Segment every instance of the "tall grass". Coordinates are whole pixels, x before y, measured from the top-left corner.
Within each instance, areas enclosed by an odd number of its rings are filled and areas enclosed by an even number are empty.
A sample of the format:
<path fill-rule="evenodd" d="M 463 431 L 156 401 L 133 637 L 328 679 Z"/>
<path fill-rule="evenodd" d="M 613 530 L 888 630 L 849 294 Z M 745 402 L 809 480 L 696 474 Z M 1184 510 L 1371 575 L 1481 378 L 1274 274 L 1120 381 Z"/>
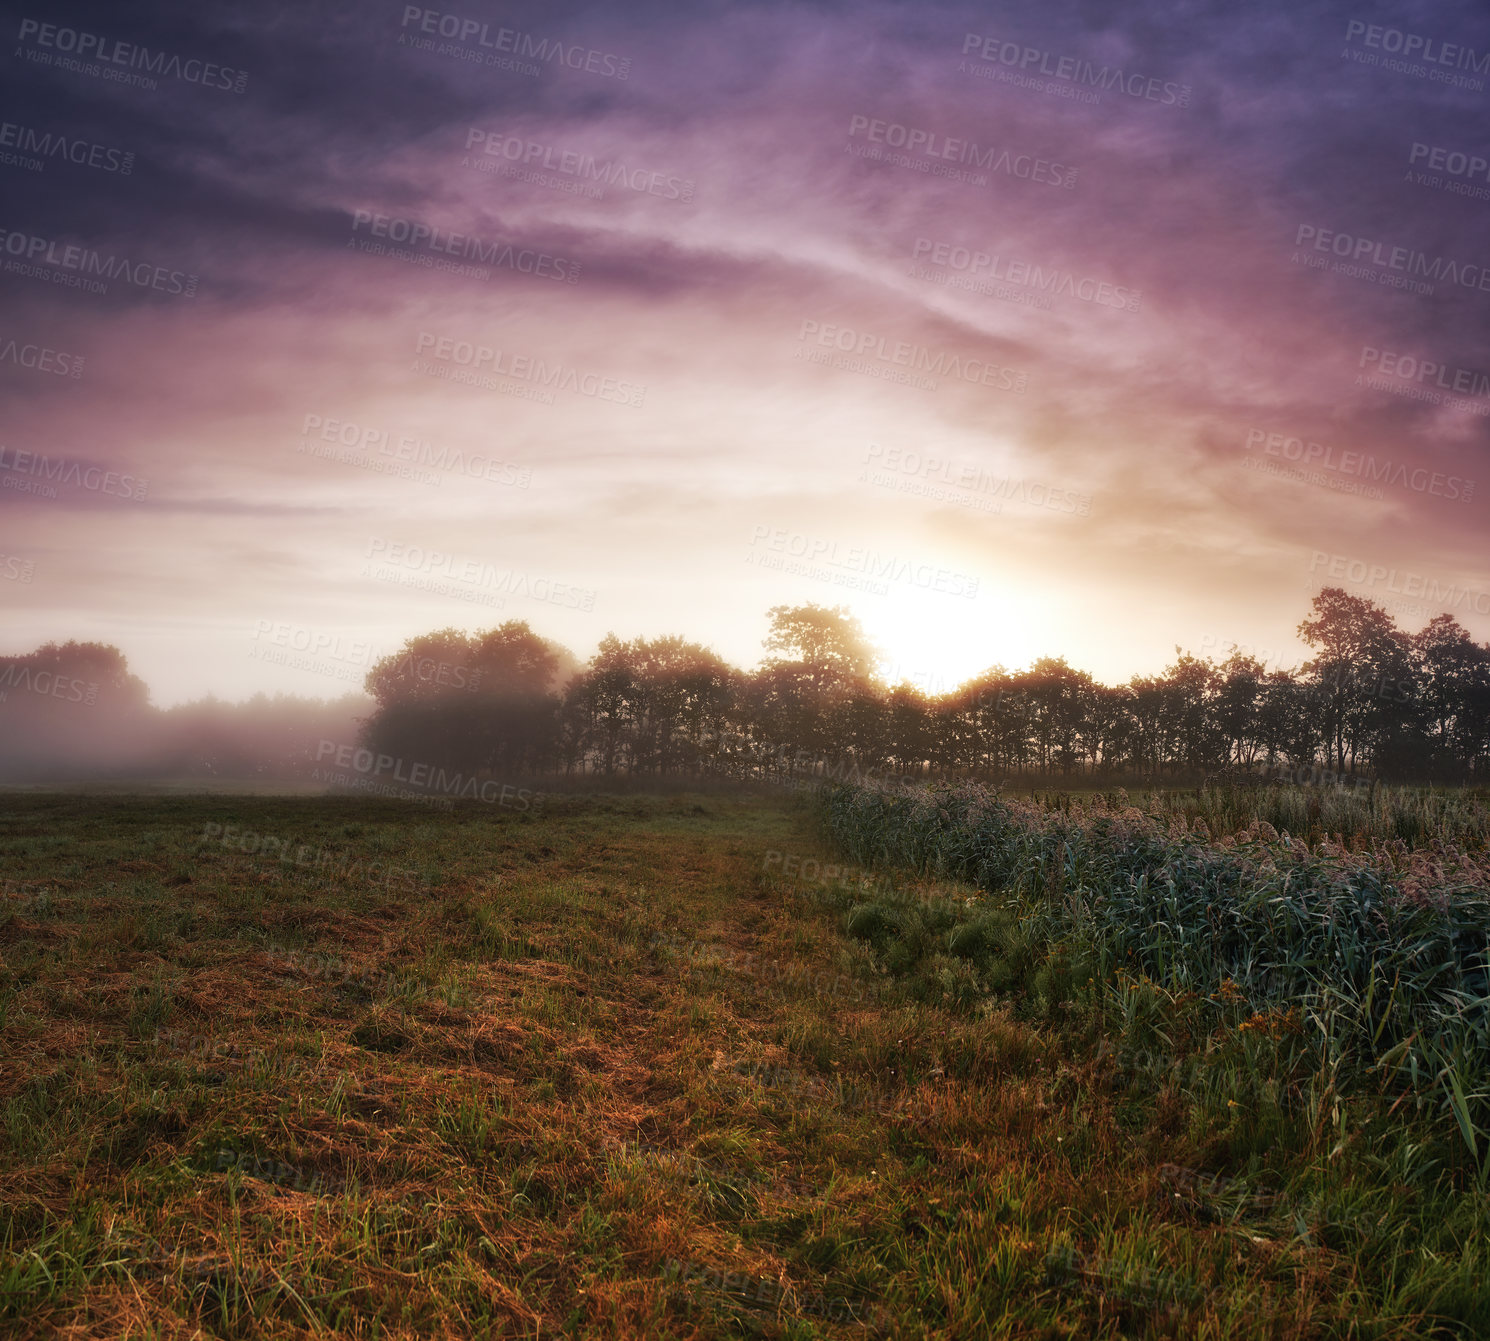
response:
<path fill-rule="evenodd" d="M 1213 836 L 1242 833 L 1256 820 L 1313 845 L 1326 839 L 1355 852 L 1368 849 L 1374 841 L 1400 840 L 1415 848 L 1437 840 L 1481 854 L 1490 849 L 1490 803 L 1484 793 L 1462 788 L 1441 789 L 1376 785 L 1365 787 L 1338 785 L 1312 786 L 1232 783 L 1188 789 L 1173 788 L 1134 793 L 1131 803 L 1146 814 L 1181 817 L 1190 828 L 1199 819 Z M 1124 803 L 1127 795 L 1121 791 L 1108 794 L 1109 802 Z M 1046 804 L 1059 803 L 1058 797 L 1046 797 Z"/>
<path fill-rule="evenodd" d="M 1333 1072 L 1348 1081 L 1383 1075 L 1450 1113 L 1474 1156 L 1490 1171 L 1484 1143 L 1490 1124 L 1490 860 L 1434 835 L 1416 849 L 1401 837 L 1371 837 L 1353 852 L 1323 836 L 1311 846 L 1259 818 L 1220 836 L 1176 805 L 1148 815 L 1122 797 L 1062 798 L 1056 807 L 1007 797 L 975 784 L 897 795 L 862 787 L 831 788 L 822 799 L 834 840 L 861 862 L 904 866 L 927 875 L 965 880 L 992 894 L 1009 892 L 1024 901 L 1032 936 L 1053 942 L 1087 940 L 1106 973 L 1124 967 L 1173 989 L 1207 997 L 1240 995 L 1258 1012 L 1297 1006 Z"/>

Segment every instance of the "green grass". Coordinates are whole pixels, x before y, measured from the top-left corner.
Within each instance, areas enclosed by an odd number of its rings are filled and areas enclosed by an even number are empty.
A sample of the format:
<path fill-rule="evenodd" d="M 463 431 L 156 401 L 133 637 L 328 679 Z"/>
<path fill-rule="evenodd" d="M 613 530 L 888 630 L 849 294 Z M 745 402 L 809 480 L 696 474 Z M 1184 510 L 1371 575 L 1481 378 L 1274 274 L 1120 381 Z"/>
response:
<path fill-rule="evenodd" d="M 601 796 L 551 800 L 541 817 L 472 804 L 441 814 L 365 799 L 23 795 L 0 808 L 0 1004 L 0 1333 L 10 1336 L 698 1337 L 1007 1336 L 1387 1337 L 1473 1335 L 1490 1331 L 1484 1199 L 1465 1194 L 1453 1144 L 1376 1095 L 1342 1093 L 1307 1068 L 1285 1021 L 1221 1016 L 1136 976 L 1113 989 L 1006 909 L 967 905 L 973 887 L 893 872 L 872 916 L 854 886 L 782 875 L 782 852 L 836 863 L 812 812 L 776 798 Z M 205 825 L 233 826 L 346 858 L 310 869 L 202 841 Z M 375 862 L 418 874 L 414 880 L 338 880 Z"/>
<path fill-rule="evenodd" d="M 1415 1102 L 1431 1101 L 1452 1121 L 1483 1177 L 1490 1177 L 1490 1045 L 1490 859 L 1433 835 L 1417 849 L 1394 837 L 1352 852 L 1324 838 L 1311 847 L 1253 817 L 1245 831 L 1214 837 L 1207 826 L 1168 809 L 1146 814 L 1120 795 L 1040 805 L 973 785 L 891 795 L 868 788 L 835 788 L 826 795 L 827 827 L 852 856 L 970 880 L 983 890 L 982 921 L 1003 913 L 1039 944 L 1071 943 L 1070 957 L 1105 986 L 1126 971 L 1147 975 L 1171 990 L 1208 997 L 1227 991 L 1259 1013 L 1287 1005 L 1304 1018 L 1310 1045 L 1341 1079 L 1357 1086 L 1384 1076 Z M 976 925 L 954 932 L 947 945 L 966 959 L 1006 962 L 998 947 L 965 941 L 988 938 Z M 870 941 L 896 940 L 891 957 L 920 953 L 920 942 L 893 927 L 865 929 Z M 874 920 L 874 905 L 854 915 Z"/>

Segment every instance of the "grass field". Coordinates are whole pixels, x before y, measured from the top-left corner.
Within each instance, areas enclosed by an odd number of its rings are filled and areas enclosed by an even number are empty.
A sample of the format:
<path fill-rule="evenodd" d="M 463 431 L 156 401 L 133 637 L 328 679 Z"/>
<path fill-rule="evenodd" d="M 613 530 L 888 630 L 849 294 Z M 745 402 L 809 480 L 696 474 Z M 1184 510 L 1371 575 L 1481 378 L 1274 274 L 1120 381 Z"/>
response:
<path fill-rule="evenodd" d="M 1452 1146 L 1371 1095 L 1339 1096 L 1325 1078 L 1290 1074 L 1286 1022 L 1237 1018 L 1207 1037 L 1185 1036 L 1186 1004 L 1137 979 L 1121 1029 L 1057 953 L 1034 946 L 992 978 L 932 941 L 884 940 L 853 908 L 872 879 L 875 900 L 917 910 L 926 934 L 955 942 L 976 890 L 888 873 L 848 879 L 813 810 L 782 799 L 709 796 L 550 798 L 539 815 L 471 803 L 446 813 L 354 798 L 25 796 L 0 802 L 0 1333 L 18 1336 L 712 1337 L 995 1336 L 1405 1337 L 1490 1334 L 1490 1218 Z"/>

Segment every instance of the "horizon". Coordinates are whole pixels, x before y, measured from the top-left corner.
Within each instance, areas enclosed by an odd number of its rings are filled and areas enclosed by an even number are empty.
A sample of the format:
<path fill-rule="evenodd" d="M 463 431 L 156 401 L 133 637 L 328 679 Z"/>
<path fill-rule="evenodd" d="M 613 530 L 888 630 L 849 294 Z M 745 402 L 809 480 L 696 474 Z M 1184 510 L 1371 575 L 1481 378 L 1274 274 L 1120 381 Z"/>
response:
<path fill-rule="evenodd" d="M 371 698 L 364 686 L 367 673 L 382 659 L 410 656 L 409 644 L 437 630 L 423 629 L 395 648 L 376 645 L 363 638 L 344 637 L 333 631 L 314 631 L 303 627 L 262 622 L 253 630 L 254 661 L 263 667 L 285 670 L 291 675 L 319 680 L 338 677 L 345 686 L 340 692 L 306 693 L 280 688 L 260 688 L 238 698 L 228 698 L 210 691 L 168 702 L 160 702 L 147 680 L 150 706 L 162 711 L 213 700 L 229 705 L 241 705 L 261 695 L 333 703 L 350 695 Z M 1076 672 L 1086 672 L 1099 684 L 1114 688 L 1128 685 L 1133 677 L 1108 681 L 1058 653 L 1044 653 L 1016 665 L 991 665 L 954 680 L 892 664 L 883 656 L 876 660 L 870 679 L 885 690 L 909 685 L 930 698 L 954 693 L 983 678 L 1000 672 L 1012 675 L 1027 673 L 1040 661 L 1064 661 Z M 1233 654 L 1254 657 L 1266 672 L 1284 671 L 1295 675 L 1314 655 L 1303 641 L 1295 638 L 1301 654 L 1289 663 L 1268 650 L 1230 644 L 1197 648 L 1177 646 L 1162 665 L 1132 673 L 1136 676 L 1157 676 L 1173 665 L 1178 656 L 1191 656 L 1219 667 Z M 599 647 L 581 653 L 546 636 L 540 627 L 531 632 L 560 651 L 572 655 L 576 666 L 561 673 L 561 683 L 589 666 Z M 739 665 L 704 643 L 704 650 L 721 656 L 733 669 L 749 676 L 762 672 L 773 658 L 763 651 L 751 664 Z M 22 658 L 40 649 L 31 647 L 0 651 L 0 660 Z M 610 629 L 604 637 L 615 636 L 625 643 L 634 640 Z M 461 631 L 477 637 L 488 630 L 475 627 Z M 677 636 L 694 643 L 686 634 L 673 633 Z M 763 614 L 763 627 L 771 621 Z M 1419 630 L 1403 628 L 1409 634 Z"/>
<path fill-rule="evenodd" d="M 585 660 L 603 638 L 684 635 L 744 669 L 757 663 L 771 605 L 846 605 L 901 678 L 954 686 L 987 669 L 1059 656 L 1108 685 L 1232 642 L 1279 666 L 1308 658 L 1294 631 L 1314 594 L 1330 584 L 1384 605 L 1409 632 L 1449 612 L 1479 641 L 1490 639 L 1490 578 L 1481 477 L 1490 415 L 1485 238 L 1490 171 L 1467 128 L 1490 84 L 1490 16 L 1411 10 L 1380 20 L 1345 6 L 1109 15 L 1077 0 L 1038 15 L 787 4 L 615 13 L 589 6 L 480 13 L 392 3 L 357 13 L 329 3 L 250 16 L 211 3 L 184 17 L 151 5 L 123 17 L 97 2 L 14 20 L 0 170 L 16 201 L 0 241 L 0 379 L 12 406 L 0 444 L 6 653 L 73 638 L 116 645 L 161 705 L 279 693 L 328 697 L 327 677 L 253 656 L 263 622 L 388 647 L 447 624 L 471 631 L 519 618 Z"/>

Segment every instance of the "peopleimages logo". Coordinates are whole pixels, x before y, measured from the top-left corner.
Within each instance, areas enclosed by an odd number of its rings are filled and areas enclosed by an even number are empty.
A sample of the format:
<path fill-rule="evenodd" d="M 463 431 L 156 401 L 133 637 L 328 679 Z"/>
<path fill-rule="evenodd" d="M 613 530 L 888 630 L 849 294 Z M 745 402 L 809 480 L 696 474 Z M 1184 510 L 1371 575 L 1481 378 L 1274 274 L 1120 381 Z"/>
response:
<path fill-rule="evenodd" d="M 135 154 L 82 139 L 71 139 L 59 133 L 43 132 L 7 121 L 0 123 L 0 147 L 35 156 L 36 171 L 43 168 L 47 159 L 63 159 L 75 164 L 121 175 L 131 175 Z M 7 161 L 12 155 L 0 153 L 0 161 Z"/>
<path fill-rule="evenodd" d="M 358 465 L 381 465 L 370 458 L 372 452 L 395 459 L 385 465 L 390 471 L 397 462 L 399 473 L 406 477 L 422 467 L 526 489 L 531 483 L 531 471 L 479 452 L 470 453 L 405 434 L 395 437 L 386 427 L 336 419 L 316 414 L 305 414 L 297 450 L 324 459 L 332 459 Z M 436 476 L 426 477 L 435 484 L 440 482 Z M 315 445 L 318 441 L 329 445 L 324 448 Z"/>
<path fill-rule="evenodd" d="M 371 242 L 371 238 L 385 238 L 396 244 L 406 243 L 417 254 L 421 248 L 445 256 L 458 256 L 479 266 L 503 267 L 563 282 L 576 283 L 579 277 L 581 264 L 529 248 L 517 247 L 500 240 L 485 242 L 477 237 L 440 229 L 425 223 L 360 209 L 353 212 L 351 237 L 347 244 L 377 255 L 384 249 Z M 370 238 L 360 240 L 357 236 L 365 228 Z"/>
<path fill-rule="evenodd" d="M 1478 154 L 1472 155 L 1420 142 L 1414 142 L 1409 153 L 1409 164 L 1419 164 L 1425 161 L 1428 168 L 1435 172 L 1444 172 L 1451 176 L 1460 176 L 1472 179 L 1478 177 L 1490 182 L 1490 159 Z"/>
<path fill-rule="evenodd" d="M 4 267 L 6 271 L 54 281 L 96 293 L 107 292 L 107 284 L 89 275 L 101 275 L 109 279 L 122 278 L 137 287 L 190 297 L 195 295 L 198 276 L 110 254 L 106 257 L 98 251 L 74 245 L 59 246 L 54 240 L 0 228 L 0 250 L 16 259 L 7 261 Z"/>
<path fill-rule="evenodd" d="M 601 186 L 620 185 L 633 191 L 686 202 L 691 201 L 694 193 L 694 182 L 676 176 L 638 168 L 629 170 L 625 163 L 608 160 L 597 161 L 594 156 L 526 140 L 519 136 L 472 127 L 468 129 L 465 147 L 469 150 L 479 145 L 481 154 L 504 160 L 515 167 L 562 173 Z"/>
<path fill-rule="evenodd" d="M 407 764 L 403 759 L 350 745 L 323 739 L 318 744 L 316 761 L 333 760 L 338 767 L 348 768 L 365 777 L 380 777 L 391 770 L 391 780 L 418 788 L 432 790 L 448 797 L 479 799 L 485 802 L 524 811 L 542 803 L 545 793 L 501 783 L 491 779 L 479 780 L 459 772 L 449 773 L 442 767 L 426 763 Z"/>
<path fill-rule="evenodd" d="M 621 379 L 578 370 L 560 363 L 550 364 L 543 359 L 421 330 L 416 337 L 416 355 L 428 355 L 459 368 L 528 383 L 546 390 L 562 390 L 591 398 L 633 407 L 641 407 L 648 388 Z"/>
<path fill-rule="evenodd" d="M 1045 268 L 1014 258 L 918 236 L 913 245 L 912 258 L 990 281 L 1027 286 L 1043 294 L 1072 297 L 1080 301 L 1132 311 L 1138 311 L 1140 295 L 1138 290 L 1051 268 Z M 912 276 L 924 277 L 912 269 Z"/>
<path fill-rule="evenodd" d="M 427 890 L 428 885 L 413 868 L 394 868 L 386 863 L 356 855 L 306 844 L 296 844 L 293 840 L 207 821 L 198 842 L 216 840 L 222 847 L 308 869 L 341 882 L 355 880 L 416 890 L 422 886 Z"/>
<path fill-rule="evenodd" d="M 1329 577 L 1342 578 L 1358 585 L 1384 586 L 1389 593 L 1422 598 L 1431 603 L 1452 609 L 1468 604 L 1477 614 L 1490 614 L 1490 593 L 1473 591 L 1452 583 L 1445 585 L 1423 575 L 1337 554 L 1313 551 L 1309 572 L 1325 569 Z"/>
<path fill-rule="evenodd" d="M 78 378 L 82 376 L 84 360 L 80 355 L 35 344 L 21 344 L 13 339 L 0 340 L 0 363 L 9 363 L 36 371 L 66 377 Z"/>
<path fill-rule="evenodd" d="M 391 572 L 402 570 L 475 587 L 484 587 L 507 594 L 528 596 L 538 601 L 575 608 L 588 612 L 593 610 L 596 592 L 542 577 L 536 579 L 511 569 L 502 569 L 479 560 L 461 559 L 451 554 L 375 537 L 369 539 L 367 555 L 397 566 Z M 364 576 L 373 575 L 370 565 L 362 571 Z"/>
<path fill-rule="evenodd" d="M 384 663 L 381 670 L 406 682 L 412 677 L 426 689 L 458 689 L 471 692 L 479 690 L 482 676 L 481 668 L 424 656 L 399 648 L 382 648 L 362 640 L 349 640 L 336 633 L 262 619 L 257 621 L 250 658 L 276 664 L 291 664 L 299 668 L 312 668 L 316 663 L 339 662 L 346 673 L 339 678 L 364 680 L 367 672 Z"/>
<path fill-rule="evenodd" d="M 1490 375 L 1474 369 L 1452 368 L 1436 361 L 1419 359 L 1415 356 L 1377 349 L 1369 346 L 1364 348 L 1357 365 L 1362 368 L 1373 366 L 1380 372 L 1399 378 L 1432 385 L 1458 394 L 1482 397 L 1490 394 Z"/>
<path fill-rule="evenodd" d="M 807 565 L 822 563 L 824 573 L 837 569 L 835 579 L 851 573 L 871 582 L 875 580 L 904 582 L 925 590 L 972 599 L 978 594 L 979 579 L 924 562 L 916 562 L 861 546 L 843 548 L 835 541 L 757 524 L 753 529 L 751 547 L 764 545 L 765 551 L 747 555 L 747 562 L 756 562 L 758 566 L 793 571 L 780 561 L 773 561 L 773 554 L 801 560 Z"/>
<path fill-rule="evenodd" d="M 1430 187 L 1471 199 L 1490 200 L 1490 158 L 1415 141 L 1410 151 L 1404 180 L 1414 185 Z"/>
<path fill-rule="evenodd" d="M 29 583 L 33 580 L 35 571 L 35 561 L 18 556 L 0 553 L 0 576 L 8 580 L 14 580 Z"/>
<path fill-rule="evenodd" d="M 544 61 L 602 76 L 625 81 L 629 76 L 632 59 L 572 44 L 566 45 L 554 38 L 541 38 L 506 27 L 497 28 L 494 33 L 489 23 L 418 6 L 405 6 L 401 27 L 406 28 L 415 23 L 418 32 L 468 45 L 474 42 L 476 49 L 489 48 L 491 64 L 506 63 L 495 53 L 504 52 L 530 60 Z"/>
<path fill-rule="evenodd" d="M 854 113 L 850 120 L 849 136 L 852 141 L 862 133 L 871 145 L 883 144 L 892 149 L 905 149 L 908 154 L 921 156 L 925 159 L 951 161 L 1065 189 L 1074 188 L 1078 171 L 1039 157 L 993 146 L 982 149 L 976 142 L 943 136 L 931 131 Z M 866 148 L 859 156 L 873 158 L 878 154 Z M 906 159 L 901 166 L 917 166 Z"/>
<path fill-rule="evenodd" d="M 100 685 L 96 682 L 85 682 L 76 677 L 64 676 L 46 669 L 33 670 L 30 666 L 11 663 L 0 672 L 0 702 L 8 701 L 8 692 L 12 687 L 42 696 L 63 699 L 70 702 L 80 702 L 90 706 L 95 705 Z"/>
<path fill-rule="evenodd" d="M 943 484 L 973 493 L 985 493 L 996 499 L 1026 503 L 1034 506 L 1086 516 L 1090 514 L 1091 496 L 1038 481 L 1010 477 L 978 465 L 872 442 L 868 446 L 864 460 L 865 466 L 877 466 L 904 477 Z M 867 471 L 859 480 L 880 484 L 897 482 L 870 476 Z M 934 496 L 946 497 L 946 491 L 938 490 Z"/>
<path fill-rule="evenodd" d="M 1346 42 L 1379 49 L 1390 54 L 1458 70 L 1471 69 L 1479 74 L 1490 73 L 1490 51 L 1480 55 L 1474 48 L 1375 24 L 1368 24 L 1361 20 L 1350 20 L 1347 25 Z"/>
<path fill-rule="evenodd" d="M 186 59 L 160 51 L 152 52 L 149 48 L 31 19 L 22 19 L 18 33 L 18 40 L 66 54 L 110 65 L 145 70 L 151 75 L 174 78 L 212 88 L 244 93 L 248 77 L 247 73 L 194 58 Z M 104 70 L 105 76 L 154 86 L 153 81 L 136 76 L 121 76 L 116 70 Z M 40 56 L 45 64 L 54 62 L 47 52 L 26 52 L 27 57 Z M 100 72 L 98 66 L 82 71 L 91 74 Z"/>
<path fill-rule="evenodd" d="M 992 36 L 969 33 L 963 38 L 963 56 L 975 54 L 979 60 L 1015 68 L 1024 75 L 1035 74 L 1105 91 L 1115 89 L 1131 97 L 1184 108 L 1190 105 L 1191 85 L 1125 73 L 1121 67 L 1096 66 L 1092 62 L 1071 57 L 1052 57 L 1051 53 Z"/>
<path fill-rule="evenodd" d="M 1356 277 L 1373 278 L 1382 283 L 1393 283 L 1397 275 L 1377 275 L 1362 268 L 1368 265 L 1406 276 L 1398 287 L 1411 287 L 1415 277 L 1490 292 L 1490 268 L 1483 264 L 1429 256 L 1425 253 L 1308 224 L 1300 224 L 1296 232 L 1295 247 L 1331 254 L 1347 264 L 1336 264 L 1332 269 Z"/>
<path fill-rule="evenodd" d="M 29 451 L 12 449 L 0 444 L 0 470 L 8 473 L 0 483 L 0 487 L 12 487 L 11 482 L 15 476 L 39 476 L 47 481 L 74 486 L 123 498 L 144 499 L 148 490 L 148 480 L 138 480 L 133 476 L 62 458 L 55 459 Z M 45 496 L 56 497 L 56 492 L 53 487 Z M 20 492 L 34 492 L 23 487 Z"/>
<path fill-rule="evenodd" d="M 892 342 L 880 335 L 805 319 L 799 331 L 796 356 L 816 362 L 832 362 L 805 351 L 802 342 L 810 341 L 825 348 L 862 361 L 867 355 L 881 363 L 896 365 L 908 370 L 908 375 L 922 373 L 1023 393 L 1027 386 L 1027 374 L 1019 370 L 902 341 Z M 935 382 L 928 382 L 928 389 L 935 389 Z"/>
<path fill-rule="evenodd" d="M 1265 454 L 1301 464 L 1306 467 L 1316 467 L 1437 496 L 1468 502 L 1473 499 L 1475 480 L 1417 467 L 1409 469 L 1404 463 L 1378 459 L 1372 454 L 1349 450 L 1339 451 L 1334 447 L 1258 428 L 1249 428 L 1245 445 L 1248 451 L 1260 448 Z"/>

